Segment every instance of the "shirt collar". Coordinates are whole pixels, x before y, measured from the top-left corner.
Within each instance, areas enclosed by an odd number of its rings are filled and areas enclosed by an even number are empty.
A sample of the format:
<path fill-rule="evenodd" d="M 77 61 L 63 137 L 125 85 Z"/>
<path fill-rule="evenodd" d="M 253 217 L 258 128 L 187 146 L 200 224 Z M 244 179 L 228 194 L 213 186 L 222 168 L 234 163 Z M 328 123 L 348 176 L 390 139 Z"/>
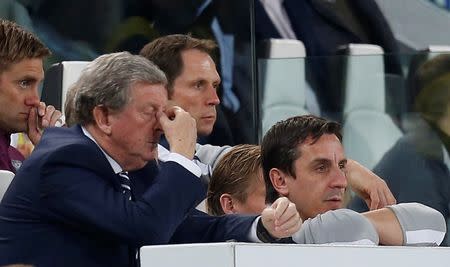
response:
<path fill-rule="evenodd" d="M 107 159 L 115 173 L 117 174 L 123 171 L 122 167 L 110 156 L 107 154 L 97 142 L 91 134 L 82 126 L 81 125 L 82 132 L 83 130 L 84 135 L 91 139 L 100 149 L 103 153 Z"/>

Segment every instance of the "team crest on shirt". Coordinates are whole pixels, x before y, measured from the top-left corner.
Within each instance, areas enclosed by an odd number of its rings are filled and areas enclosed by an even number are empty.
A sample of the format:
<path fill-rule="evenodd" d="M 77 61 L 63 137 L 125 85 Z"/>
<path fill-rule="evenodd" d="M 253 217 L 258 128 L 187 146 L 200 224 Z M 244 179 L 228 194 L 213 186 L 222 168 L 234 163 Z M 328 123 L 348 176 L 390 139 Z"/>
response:
<path fill-rule="evenodd" d="M 15 169 L 17 172 L 18 170 L 21 166 L 22 165 L 22 161 L 18 160 L 11 160 L 12 165 Z"/>

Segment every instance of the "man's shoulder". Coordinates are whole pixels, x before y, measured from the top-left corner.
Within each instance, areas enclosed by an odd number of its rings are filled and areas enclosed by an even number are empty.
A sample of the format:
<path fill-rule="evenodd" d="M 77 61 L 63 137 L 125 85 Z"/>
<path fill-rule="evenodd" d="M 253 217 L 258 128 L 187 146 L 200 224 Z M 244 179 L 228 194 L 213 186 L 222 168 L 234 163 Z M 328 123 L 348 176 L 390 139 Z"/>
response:
<path fill-rule="evenodd" d="M 107 162 L 102 155 L 101 151 L 95 143 L 83 134 L 80 127 L 75 126 L 70 128 L 50 128 L 45 131 L 39 143 L 36 147 L 29 160 L 42 162 L 44 164 L 58 163 L 59 162 L 86 164 L 90 165 L 95 164 L 99 164 L 98 159 L 101 159 L 101 162 Z"/>
<path fill-rule="evenodd" d="M 214 169 L 219 160 L 233 147 L 230 146 L 216 146 L 207 144 L 203 145 L 199 144 L 196 144 L 196 155 L 202 163 L 209 165 Z"/>
<path fill-rule="evenodd" d="M 55 150 L 66 147 L 81 146 L 79 147 L 95 145 L 88 137 L 86 137 L 79 126 L 74 126 L 70 128 L 60 127 L 55 127 L 49 128 L 45 130 L 39 143 L 36 147 L 36 149 L 41 149 L 50 148 L 53 150 Z"/>

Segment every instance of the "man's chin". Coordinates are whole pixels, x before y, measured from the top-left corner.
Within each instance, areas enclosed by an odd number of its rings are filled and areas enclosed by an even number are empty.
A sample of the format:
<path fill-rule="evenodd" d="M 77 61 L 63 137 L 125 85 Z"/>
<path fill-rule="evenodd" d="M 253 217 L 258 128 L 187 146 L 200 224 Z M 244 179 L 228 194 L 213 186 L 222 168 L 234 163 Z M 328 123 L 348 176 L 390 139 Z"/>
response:
<path fill-rule="evenodd" d="M 207 128 L 209 129 L 197 129 L 197 135 L 200 137 L 205 137 L 209 136 L 212 132 L 213 129 L 211 128 Z"/>
<path fill-rule="evenodd" d="M 343 202 L 341 201 L 327 201 L 327 210 L 334 210 L 338 209 L 343 208 Z"/>

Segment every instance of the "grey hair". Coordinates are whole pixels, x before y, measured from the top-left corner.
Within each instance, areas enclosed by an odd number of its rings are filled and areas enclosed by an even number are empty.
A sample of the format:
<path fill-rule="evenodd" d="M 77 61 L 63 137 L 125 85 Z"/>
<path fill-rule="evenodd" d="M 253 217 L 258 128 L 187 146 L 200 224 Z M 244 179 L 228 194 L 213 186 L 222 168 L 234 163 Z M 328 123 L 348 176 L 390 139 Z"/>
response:
<path fill-rule="evenodd" d="M 94 122 L 93 111 L 95 107 L 101 105 L 115 111 L 119 111 L 128 103 L 130 94 L 129 89 L 138 82 L 144 82 L 152 84 L 158 84 L 167 85 L 167 80 L 165 74 L 153 63 L 149 60 L 141 56 L 131 54 L 127 52 L 119 52 L 100 56 L 90 63 L 82 72 L 79 79 L 70 89 L 77 89 L 73 96 L 73 123 L 84 125 Z"/>

